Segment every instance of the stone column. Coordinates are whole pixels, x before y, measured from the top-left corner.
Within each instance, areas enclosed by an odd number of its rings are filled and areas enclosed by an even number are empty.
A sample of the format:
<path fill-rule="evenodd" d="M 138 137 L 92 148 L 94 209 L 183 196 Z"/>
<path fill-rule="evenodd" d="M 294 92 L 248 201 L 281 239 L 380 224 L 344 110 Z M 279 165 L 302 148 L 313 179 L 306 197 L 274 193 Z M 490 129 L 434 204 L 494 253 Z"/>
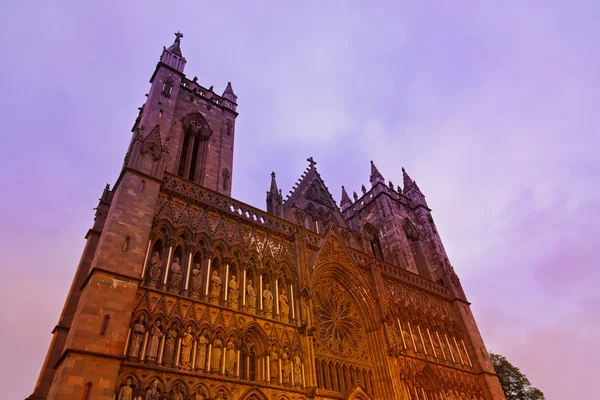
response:
<path fill-rule="evenodd" d="M 247 284 L 246 283 L 247 269 L 247 265 L 243 265 L 243 276 L 242 291 L 241 289 L 242 295 L 242 310 L 245 311 L 246 301 L 246 288 Z"/>
<path fill-rule="evenodd" d="M 210 284 L 211 264 L 213 253 L 211 252 L 207 252 L 207 270 L 206 275 L 205 296 L 205 302 L 208 301 L 208 297 Z"/>
<path fill-rule="evenodd" d="M 229 278 L 229 264 L 230 264 L 228 259 L 225 259 L 222 261 L 226 263 L 225 274 L 225 278 L 223 283 L 224 301 L 223 307 L 227 307 L 228 303 L 228 298 Z"/>
<path fill-rule="evenodd" d="M 165 273 L 163 281 L 163 290 L 166 290 L 167 286 L 166 287 L 170 267 L 172 254 L 173 248 L 174 243 L 175 245 L 175 240 L 169 240 L 168 242 L 169 248 L 166 266 Z"/>
<path fill-rule="evenodd" d="M 192 260 L 193 253 L 194 247 L 192 246 L 188 246 L 185 250 L 189 253 L 188 257 L 188 261 L 186 271 L 184 292 L 184 296 L 188 296 L 189 281 L 192 269 L 193 269 Z"/>
<path fill-rule="evenodd" d="M 143 268 L 141 274 L 142 281 L 144 279 L 148 261 L 149 253 L 151 249 L 152 238 L 150 238 L 148 242 L 146 253 L 144 261 Z"/>

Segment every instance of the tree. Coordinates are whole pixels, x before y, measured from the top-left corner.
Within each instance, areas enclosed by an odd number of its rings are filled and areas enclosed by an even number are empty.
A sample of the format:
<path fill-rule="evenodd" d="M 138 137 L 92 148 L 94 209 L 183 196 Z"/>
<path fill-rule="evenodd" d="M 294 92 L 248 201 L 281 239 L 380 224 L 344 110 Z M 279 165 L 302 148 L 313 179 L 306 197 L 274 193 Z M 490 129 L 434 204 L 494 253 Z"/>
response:
<path fill-rule="evenodd" d="M 543 392 L 532 386 L 528 378 L 520 370 L 520 369 L 511 364 L 504 356 L 490 353 L 490 358 L 500 381 L 501 386 L 503 390 L 507 400 L 545 400 Z"/>

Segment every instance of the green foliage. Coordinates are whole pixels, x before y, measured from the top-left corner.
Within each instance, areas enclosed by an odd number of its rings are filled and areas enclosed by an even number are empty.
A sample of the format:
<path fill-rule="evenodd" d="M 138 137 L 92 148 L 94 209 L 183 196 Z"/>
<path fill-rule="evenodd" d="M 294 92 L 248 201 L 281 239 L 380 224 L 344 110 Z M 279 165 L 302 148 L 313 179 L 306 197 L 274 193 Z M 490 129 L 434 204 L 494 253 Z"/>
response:
<path fill-rule="evenodd" d="M 490 357 L 499 379 L 507 400 L 545 400 L 543 392 L 536 388 L 531 386 L 529 379 L 516 367 L 509 362 L 504 356 L 490 353 Z"/>

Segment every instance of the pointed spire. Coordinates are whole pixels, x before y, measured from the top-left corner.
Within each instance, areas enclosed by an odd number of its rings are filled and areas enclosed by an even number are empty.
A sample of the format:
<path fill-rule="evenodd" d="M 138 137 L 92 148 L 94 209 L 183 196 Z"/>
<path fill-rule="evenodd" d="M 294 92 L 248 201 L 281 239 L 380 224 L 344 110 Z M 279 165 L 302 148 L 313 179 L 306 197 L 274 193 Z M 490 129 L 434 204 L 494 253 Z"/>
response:
<path fill-rule="evenodd" d="M 394 185 L 392 181 L 390 179 L 389 183 L 389 187 L 393 192 L 394 188 Z"/>
<path fill-rule="evenodd" d="M 342 193 L 340 205 L 343 211 L 345 207 L 346 206 L 350 206 L 352 203 L 348 194 L 346 191 L 344 186 L 342 186 Z"/>
<path fill-rule="evenodd" d="M 272 172 L 271 175 L 271 181 L 270 192 L 273 193 L 277 194 L 278 192 L 278 187 L 276 181 L 276 176 L 275 172 Z"/>
<path fill-rule="evenodd" d="M 407 173 L 403 166 L 402 168 L 403 176 L 404 193 L 406 193 L 413 187 L 414 183 L 413 181 Z"/>
<path fill-rule="evenodd" d="M 232 88 L 231 82 L 228 82 L 228 83 L 224 92 L 224 94 L 227 93 L 235 94 Z"/>
<path fill-rule="evenodd" d="M 353 197 L 355 202 L 358 201 L 358 196 L 355 190 L 353 193 Z"/>
<path fill-rule="evenodd" d="M 370 181 L 373 187 L 377 182 L 385 183 L 383 177 L 379 171 L 378 170 L 373 161 L 370 161 L 371 166 L 371 170 Z"/>
<path fill-rule="evenodd" d="M 168 49 L 168 50 L 177 55 L 182 56 L 182 53 L 180 48 L 181 38 L 183 38 L 183 34 L 179 31 L 174 34 L 176 38 L 174 42 Z"/>
<path fill-rule="evenodd" d="M 367 192 L 365 185 L 363 185 L 365 184 L 361 185 L 361 189 L 363 193 L 364 196 Z"/>

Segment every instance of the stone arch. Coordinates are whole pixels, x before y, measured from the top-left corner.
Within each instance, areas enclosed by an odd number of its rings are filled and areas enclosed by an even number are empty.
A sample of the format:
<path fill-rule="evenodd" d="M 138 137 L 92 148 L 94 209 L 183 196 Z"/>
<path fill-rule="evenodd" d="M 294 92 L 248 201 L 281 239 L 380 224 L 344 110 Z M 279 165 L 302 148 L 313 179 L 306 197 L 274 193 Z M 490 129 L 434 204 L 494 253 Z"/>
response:
<path fill-rule="evenodd" d="M 328 280 L 334 280 L 339 284 L 354 301 L 361 311 L 366 330 L 377 329 L 379 317 L 372 311 L 377 310 L 377 306 L 374 295 L 366 282 L 359 276 L 354 273 L 348 268 L 338 263 L 325 263 L 320 265 L 314 272 L 311 277 L 311 296 L 314 297 L 314 289 L 320 282 Z"/>
<path fill-rule="evenodd" d="M 154 373 L 145 378 L 141 384 L 140 388 L 144 390 L 145 390 L 149 389 L 152 383 L 156 380 L 158 381 L 158 388 L 159 392 L 164 392 L 167 387 L 167 385 L 164 379 L 161 375 Z"/>
<path fill-rule="evenodd" d="M 175 390 L 178 387 L 183 387 L 184 396 L 191 394 L 189 385 L 185 382 L 185 380 L 181 378 L 177 378 L 170 383 L 170 385 L 166 391 L 168 393 Z"/>
<path fill-rule="evenodd" d="M 199 113 L 192 113 L 184 117 L 181 121 L 182 130 L 180 142 L 180 152 L 178 158 L 176 174 L 184 178 L 201 184 L 206 163 L 207 158 L 208 142 L 212 134 L 212 131 L 206 119 Z"/>
<path fill-rule="evenodd" d="M 239 399 L 242 400 L 269 400 L 262 390 L 256 387 L 247 390 L 241 395 Z"/>
<path fill-rule="evenodd" d="M 203 394 L 204 398 L 206 398 L 208 397 L 209 389 L 205 384 L 201 383 L 197 383 L 195 386 L 194 385 L 190 391 L 190 394 L 193 395 L 197 393 Z M 194 398 L 193 396 L 191 397 Z"/>

